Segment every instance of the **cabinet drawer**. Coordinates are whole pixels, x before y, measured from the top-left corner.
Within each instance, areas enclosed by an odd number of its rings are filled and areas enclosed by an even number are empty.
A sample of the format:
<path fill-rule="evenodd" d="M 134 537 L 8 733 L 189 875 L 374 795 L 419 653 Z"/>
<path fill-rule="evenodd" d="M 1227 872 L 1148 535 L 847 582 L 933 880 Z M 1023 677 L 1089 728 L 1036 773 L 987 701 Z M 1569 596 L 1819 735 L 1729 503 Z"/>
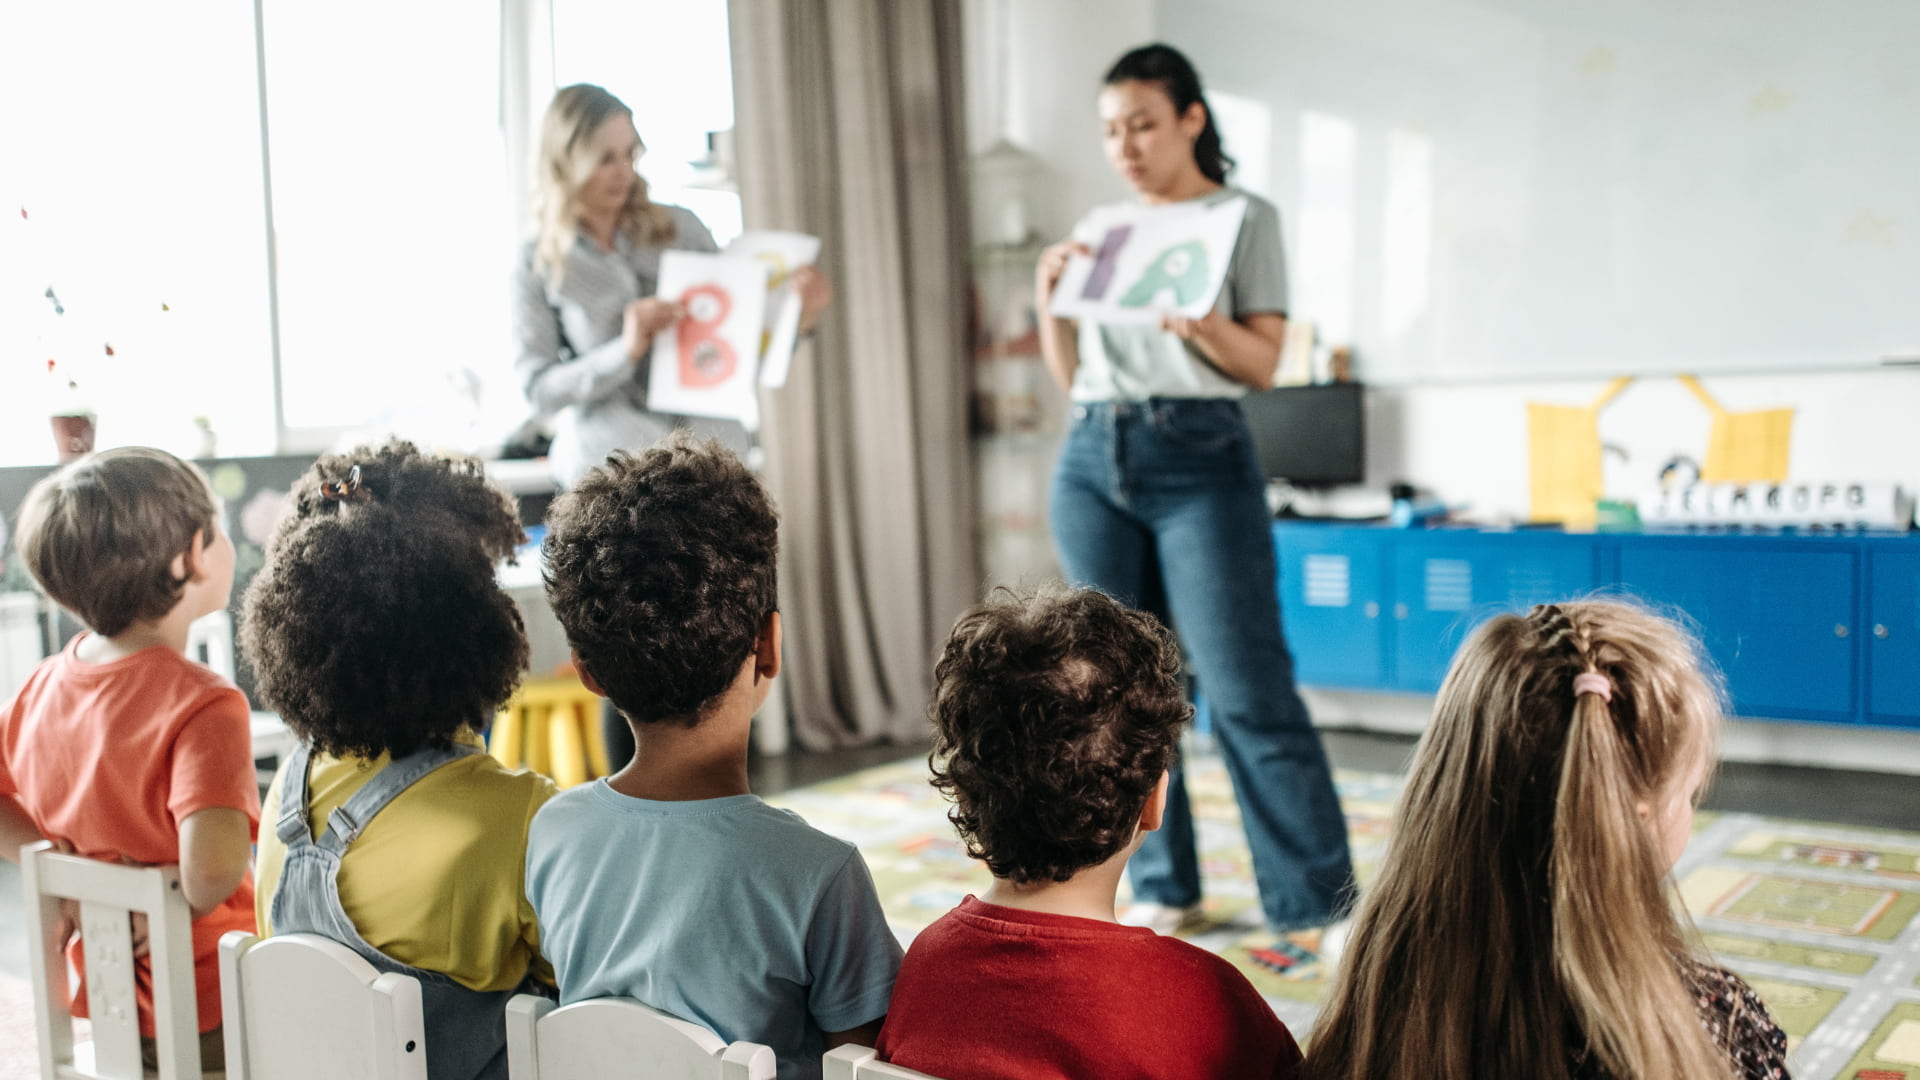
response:
<path fill-rule="evenodd" d="M 1294 660 L 1297 680 L 1303 683 L 1377 689 L 1387 683 L 1390 673 L 1385 637 L 1386 581 L 1386 539 L 1376 530 L 1276 526 L 1275 531 L 1283 628 Z"/>
<path fill-rule="evenodd" d="M 1860 627 L 1854 626 L 1859 549 L 1823 543 L 1764 542 L 1692 538 L 1624 543 L 1619 556 L 1621 587 L 1690 621 L 1699 629 L 1708 651 L 1726 677 L 1736 714 L 1752 717 L 1850 719 L 1857 707 L 1855 663 Z"/>
<path fill-rule="evenodd" d="M 1869 556 L 1867 651 L 1867 711 L 1876 720 L 1920 726 L 1920 552 L 1873 550 Z"/>
<path fill-rule="evenodd" d="M 1439 688 L 1458 648 L 1481 623 L 1501 613 L 1524 613 L 1536 604 L 1564 602 L 1590 593 L 1597 584 L 1596 549 L 1590 537 L 1531 534 L 1409 534 L 1397 546 L 1394 558 L 1393 651 L 1396 688 L 1429 693 Z"/>

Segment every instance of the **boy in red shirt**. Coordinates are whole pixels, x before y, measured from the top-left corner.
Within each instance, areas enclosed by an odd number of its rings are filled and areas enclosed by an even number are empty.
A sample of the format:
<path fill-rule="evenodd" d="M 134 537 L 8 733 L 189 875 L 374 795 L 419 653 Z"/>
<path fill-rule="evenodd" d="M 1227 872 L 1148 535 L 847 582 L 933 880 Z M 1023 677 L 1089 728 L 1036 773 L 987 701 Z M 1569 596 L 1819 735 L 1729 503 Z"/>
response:
<path fill-rule="evenodd" d="M 190 622 L 227 606 L 236 558 L 205 477 L 194 466 L 156 449 L 126 448 L 96 453 L 56 472 L 33 487 L 21 509 L 16 540 L 27 568 L 47 594 L 91 628 L 39 667 L 0 713 L 0 855 L 18 861 L 22 845 L 49 838 L 83 857 L 150 865 L 177 864 L 190 908 L 203 1069 L 223 1068 L 217 953 L 219 936 L 230 930 L 255 928 L 249 866 L 259 810 L 247 701 L 235 685 L 185 656 Z M 151 976 L 143 970 L 136 982 L 149 1067 L 154 1067 Z M 75 1015 L 87 1015 L 84 983 L 72 998 Z M 69 953 L 76 970 L 85 973 L 76 938 Z"/>
<path fill-rule="evenodd" d="M 984 898 L 970 897 L 915 938 L 902 965 L 877 1050 L 889 1062 L 952 1080 L 1065 1080 L 1090 1077 L 1213 1080 L 1292 1077 L 1302 1055 L 1290 1034 L 1247 980 L 1224 959 L 1177 939 L 1115 922 L 1115 894 L 1127 859 L 1162 819 L 1176 737 L 1192 712 L 1182 692 L 1178 646 L 1158 622 L 1095 591 L 1050 588 L 1033 595 L 1000 594 L 959 618 L 936 668 L 931 717 L 936 732 L 934 783 L 956 803 L 949 815 L 974 857 L 985 860 L 995 878 Z"/>

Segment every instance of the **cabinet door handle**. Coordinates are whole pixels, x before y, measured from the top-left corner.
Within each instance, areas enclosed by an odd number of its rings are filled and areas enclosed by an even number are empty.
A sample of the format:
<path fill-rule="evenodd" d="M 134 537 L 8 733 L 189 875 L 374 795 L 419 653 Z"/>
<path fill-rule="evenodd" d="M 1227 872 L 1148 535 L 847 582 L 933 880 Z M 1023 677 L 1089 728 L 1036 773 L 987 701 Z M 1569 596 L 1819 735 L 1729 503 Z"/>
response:
<path fill-rule="evenodd" d="M 1834 633 L 1836 637 L 1843 639 L 1849 637 L 1850 629 L 1846 624 L 1836 624 L 1834 628 Z"/>
<path fill-rule="evenodd" d="M 1364 604 L 1363 610 L 1364 616 L 1368 619 L 1377 619 L 1380 613 L 1380 606 L 1378 602 L 1373 601 L 1369 601 Z"/>
<path fill-rule="evenodd" d="M 1890 637 L 1890 632 L 1888 627 L 1883 624 L 1875 624 L 1873 631 L 1875 637 L 1884 640 Z"/>
<path fill-rule="evenodd" d="M 1407 603 L 1401 602 L 1394 605 L 1394 618 L 1401 620 L 1405 620 L 1409 615 L 1409 609 Z"/>

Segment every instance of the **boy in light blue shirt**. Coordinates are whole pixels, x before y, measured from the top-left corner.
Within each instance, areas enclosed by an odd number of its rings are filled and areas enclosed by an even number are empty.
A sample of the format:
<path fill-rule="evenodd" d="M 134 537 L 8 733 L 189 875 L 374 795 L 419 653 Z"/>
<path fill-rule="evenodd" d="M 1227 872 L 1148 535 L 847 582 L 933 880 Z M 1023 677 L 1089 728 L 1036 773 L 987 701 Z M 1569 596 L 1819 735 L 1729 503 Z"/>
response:
<path fill-rule="evenodd" d="M 780 669 L 781 620 L 776 608 L 777 529 L 772 505 L 756 479 L 726 449 L 678 435 L 637 456 L 618 452 L 553 503 L 544 550 L 547 593 L 571 644 L 583 684 L 610 699 L 633 727 L 637 750 L 618 775 L 564 792 L 542 808 L 529 829 L 526 887 L 563 1002 L 622 995 L 710 1028 L 725 1039 L 763 1043 L 775 1049 L 781 1080 L 820 1076 L 823 1051 L 847 1041 L 872 1046 L 886 1010 L 903 951 L 884 920 L 868 870 L 855 848 L 752 796 L 746 779 L 750 723 Z"/>

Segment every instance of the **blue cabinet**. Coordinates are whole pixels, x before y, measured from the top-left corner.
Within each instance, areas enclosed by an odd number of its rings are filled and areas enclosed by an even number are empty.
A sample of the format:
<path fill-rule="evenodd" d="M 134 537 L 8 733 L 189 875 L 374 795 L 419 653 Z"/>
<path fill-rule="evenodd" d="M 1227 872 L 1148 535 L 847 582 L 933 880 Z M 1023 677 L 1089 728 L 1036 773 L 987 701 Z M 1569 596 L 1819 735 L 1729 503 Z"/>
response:
<path fill-rule="evenodd" d="M 1867 713 L 1878 722 L 1920 726 L 1920 552 L 1904 550 L 1904 545 L 1891 542 L 1872 546 L 1868 552 L 1867 675 Z"/>
<path fill-rule="evenodd" d="M 1327 685 L 1367 688 L 1383 686 L 1390 681 L 1384 614 L 1388 596 L 1387 555 L 1389 536 L 1377 529 L 1337 527 L 1311 528 L 1275 527 L 1283 627 L 1301 679 Z"/>
<path fill-rule="evenodd" d="M 1420 532 L 1401 535 L 1394 549 L 1393 654 L 1394 688 L 1417 692 L 1437 691 L 1457 650 L 1474 628 L 1494 615 L 1512 612 L 1524 613 L 1534 605 L 1591 593 L 1597 583 L 1596 546 L 1592 537 L 1542 533 L 1477 534 L 1458 532 Z"/>
<path fill-rule="evenodd" d="M 1494 614 L 1611 591 L 1642 599 L 1691 623 L 1726 680 L 1735 713 L 1751 717 L 1920 727 L 1920 540 L 1902 537 L 1673 535 L 1413 530 L 1284 522 L 1274 525 L 1284 623 L 1302 684 L 1426 693 L 1437 690 L 1460 644 L 1473 629 Z"/>
<path fill-rule="evenodd" d="M 1659 607 L 1673 608 L 1694 620 L 1710 655 L 1726 677 L 1736 715 L 1823 720 L 1848 720 L 1855 713 L 1855 615 L 1859 554 L 1857 546 L 1818 540 L 1677 536 L 1668 538 L 1636 537 L 1620 541 L 1619 583 L 1627 591 Z"/>

